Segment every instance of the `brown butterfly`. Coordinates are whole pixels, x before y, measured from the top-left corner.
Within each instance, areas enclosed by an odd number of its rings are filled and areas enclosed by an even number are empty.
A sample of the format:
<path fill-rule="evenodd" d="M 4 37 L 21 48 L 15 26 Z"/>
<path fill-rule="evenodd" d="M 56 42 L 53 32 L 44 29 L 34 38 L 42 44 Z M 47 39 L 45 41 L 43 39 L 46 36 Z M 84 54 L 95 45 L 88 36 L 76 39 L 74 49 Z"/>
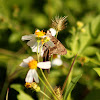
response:
<path fill-rule="evenodd" d="M 43 46 L 44 53 L 43 56 L 43 61 L 45 61 L 50 60 L 48 59 L 52 56 L 50 55 L 56 54 L 63 55 L 67 54 L 67 50 L 66 49 L 63 45 L 56 37 L 52 36 L 50 30 L 49 32 L 48 30 L 46 35 L 50 38 L 50 41 L 52 41 L 54 45 L 50 45 L 52 46 L 48 45 L 48 43 L 45 43 Z"/>

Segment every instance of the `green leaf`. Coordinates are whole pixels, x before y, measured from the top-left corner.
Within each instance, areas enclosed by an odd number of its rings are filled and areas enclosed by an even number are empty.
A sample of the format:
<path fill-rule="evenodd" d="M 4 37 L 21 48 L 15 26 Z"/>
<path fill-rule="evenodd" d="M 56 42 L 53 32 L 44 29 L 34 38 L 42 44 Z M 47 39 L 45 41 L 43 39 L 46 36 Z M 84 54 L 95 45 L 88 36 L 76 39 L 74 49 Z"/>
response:
<path fill-rule="evenodd" d="M 18 93 L 17 99 L 20 100 L 34 100 L 32 97 L 25 93 L 26 92 L 21 91 L 19 95 Z"/>
<path fill-rule="evenodd" d="M 10 87 L 14 89 L 19 92 L 23 90 L 22 89 L 24 88 L 22 85 L 18 84 L 12 84 Z"/>
<path fill-rule="evenodd" d="M 79 35 L 79 41 L 80 47 L 78 52 L 81 53 L 82 53 L 82 52 L 86 46 L 88 46 L 91 42 L 91 37 L 89 32 L 89 28 L 88 23 L 85 27 L 84 25 L 84 30 L 87 32 L 81 33 Z"/>
<path fill-rule="evenodd" d="M 82 53 L 83 55 L 90 56 L 95 55 L 98 51 L 99 53 L 99 49 L 95 47 L 91 46 L 87 46 L 89 47 L 86 47 L 84 51 Z"/>
<path fill-rule="evenodd" d="M 96 54 L 99 61 L 100 61 L 100 53 L 98 51 Z"/>
<path fill-rule="evenodd" d="M 100 77 L 100 68 L 93 68 L 97 73 Z"/>
<path fill-rule="evenodd" d="M 96 44 L 100 44 L 100 34 L 99 34 L 97 39 L 95 41 Z"/>
<path fill-rule="evenodd" d="M 17 95 L 17 99 L 20 100 L 34 100 L 30 95 L 26 94 L 23 90 L 24 86 L 23 86 L 19 84 L 12 84 L 10 87 L 14 89 L 20 93 Z"/>
<path fill-rule="evenodd" d="M 89 25 L 90 33 L 93 38 L 99 37 L 98 36 L 100 32 L 100 15 L 98 15 Z"/>
<path fill-rule="evenodd" d="M 79 75 L 71 80 L 71 81 L 68 87 L 65 92 L 64 96 L 64 100 L 66 100 L 69 94 L 70 92 L 71 94 L 71 92 L 80 78 L 81 78 L 82 74 Z"/>
<path fill-rule="evenodd" d="M 71 50 L 75 53 L 77 53 L 79 49 L 79 40 L 77 35 L 75 36 L 73 36 L 72 39 L 71 46 Z"/>

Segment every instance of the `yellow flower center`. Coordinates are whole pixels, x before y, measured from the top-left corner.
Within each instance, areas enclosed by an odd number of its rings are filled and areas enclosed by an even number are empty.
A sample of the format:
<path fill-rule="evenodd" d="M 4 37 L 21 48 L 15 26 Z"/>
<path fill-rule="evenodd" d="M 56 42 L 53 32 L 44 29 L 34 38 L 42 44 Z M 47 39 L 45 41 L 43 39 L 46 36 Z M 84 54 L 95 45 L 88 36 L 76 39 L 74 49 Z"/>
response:
<path fill-rule="evenodd" d="M 44 37 L 46 38 L 41 39 L 42 44 L 46 43 L 46 42 L 50 41 L 50 38 L 48 37 Z"/>
<path fill-rule="evenodd" d="M 43 32 L 43 29 L 42 31 L 36 30 L 35 33 L 37 36 L 38 37 L 39 37 L 43 36 L 47 33 Z"/>
<path fill-rule="evenodd" d="M 31 84 L 32 83 L 26 82 L 25 85 L 26 88 L 31 88 L 32 87 Z"/>
<path fill-rule="evenodd" d="M 30 88 L 36 90 L 34 91 L 38 92 L 40 91 L 40 87 L 34 82 L 32 83 L 26 82 L 25 85 L 26 88 Z"/>
<path fill-rule="evenodd" d="M 32 69 L 36 69 L 37 67 L 37 61 L 35 60 L 31 60 L 28 64 L 29 68 Z"/>
<path fill-rule="evenodd" d="M 44 44 L 44 39 L 41 39 L 42 45 Z"/>

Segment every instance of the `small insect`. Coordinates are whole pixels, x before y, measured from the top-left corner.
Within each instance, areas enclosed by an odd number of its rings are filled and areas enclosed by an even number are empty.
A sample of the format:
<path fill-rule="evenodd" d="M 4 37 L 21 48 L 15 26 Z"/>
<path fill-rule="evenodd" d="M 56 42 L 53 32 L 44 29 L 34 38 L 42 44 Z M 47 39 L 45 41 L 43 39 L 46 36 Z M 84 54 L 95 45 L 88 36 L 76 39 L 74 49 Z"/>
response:
<path fill-rule="evenodd" d="M 50 42 L 51 41 L 55 44 L 52 46 L 48 45 L 48 43 L 44 43 L 43 48 L 44 52 L 43 56 L 43 60 L 46 61 L 50 59 L 48 58 L 52 57 L 50 56 L 54 54 L 63 55 L 67 54 L 67 50 L 66 49 L 63 45 L 56 37 L 52 36 L 50 30 L 49 32 L 48 30 L 46 35 L 50 38 Z"/>

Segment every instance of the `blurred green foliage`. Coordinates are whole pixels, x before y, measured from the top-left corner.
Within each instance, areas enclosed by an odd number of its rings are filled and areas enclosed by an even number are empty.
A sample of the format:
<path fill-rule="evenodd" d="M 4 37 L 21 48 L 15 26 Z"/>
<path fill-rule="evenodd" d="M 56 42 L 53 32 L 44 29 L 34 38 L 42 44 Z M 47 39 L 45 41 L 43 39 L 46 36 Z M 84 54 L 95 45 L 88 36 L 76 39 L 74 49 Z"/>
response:
<path fill-rule="evenodd" d="M 97 72 L 100 76 L 100 20 L 100 0 L 37 0 L 39 1 L 33 0 L 0 0 L 0 92 L 2 96 L 1 100 L 5 99 L 6 91 L 7 87 L 10 87 L 9 92 L 9 97 L 8 95 L 9 100 L 24 100 L 23 96 L 29 100 L 40 100 L 41 96 L 37 93 L 24 88 L 24 80 L 28 69 L 26 67 L 26 69 L 19 67 L 19 65 L 22 61 L 22 60 L 30 55 L 34 55 L 35 57 L 35 53 L 32 53 L 30 49 L 26 44 L 26 43 L 21 41 L 21 36 L 27 34 L 33 34 L 36 28 L 40 29 L 49 29 L 51 24 L 51 19 L 58 15 L 61 16 L 68 16 L 68 21 L 67 28 L 59 33 L 58 35 L 58 39 L 62 42 L 67 49 L 67 55 L 62 56 L 62 59 L 64 63 L 64 65 L 60 67 L 55 67 L 51 68 L 51 71 L 49 77 L 49 81 L 52 85 L 53 87 L 56 86 L 62 86 L 69 69 L 69 67 L 71 64 L 74 55 L 78 53 L 78 55 L 73 71 L 73 77 L 79 75 L 79 74 L 83 74 L 78 84 L 72 92 L 72 99 L 75 100 L 95 100 L 100 100 L 100 78 L 97 74 Z M 78 24 L 78 20 L 79 22 L 80 20 L 83 25 Z M 42 88 L 44 87 L 40 84 Z"/>

